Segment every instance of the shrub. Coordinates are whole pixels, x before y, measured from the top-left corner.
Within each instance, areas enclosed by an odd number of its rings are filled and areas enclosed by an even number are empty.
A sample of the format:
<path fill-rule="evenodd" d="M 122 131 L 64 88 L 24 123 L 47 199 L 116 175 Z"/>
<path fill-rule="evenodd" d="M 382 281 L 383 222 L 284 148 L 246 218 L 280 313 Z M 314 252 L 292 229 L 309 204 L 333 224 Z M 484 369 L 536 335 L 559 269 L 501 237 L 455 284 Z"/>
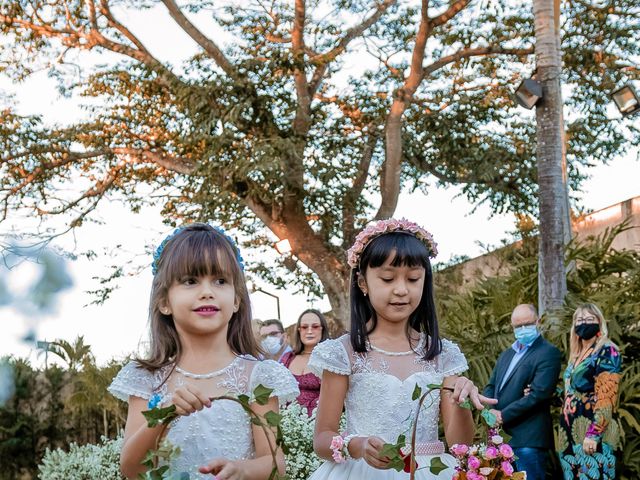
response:
<path fill-rule="evenodd" d="M 51 450 L 47 449 L 41 464 L 38 467 L 40 479 L 47 480 L 124 480 L 125 477 L 121 475 L 119 465 L 119 458 L 122 445 L 122 438 L 111 439 L 102 436 L 101 443 L 97 445 L 89 444 L 81 446 L 71 442 L 69 452 L 61 449 Z"/>

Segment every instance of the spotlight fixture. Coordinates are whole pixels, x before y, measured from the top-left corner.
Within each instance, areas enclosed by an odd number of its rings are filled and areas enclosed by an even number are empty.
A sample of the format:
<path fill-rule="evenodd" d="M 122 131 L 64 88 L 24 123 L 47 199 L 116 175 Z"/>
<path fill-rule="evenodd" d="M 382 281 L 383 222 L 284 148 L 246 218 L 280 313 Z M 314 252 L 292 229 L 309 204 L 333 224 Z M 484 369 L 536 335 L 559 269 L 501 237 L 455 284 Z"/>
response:
<path fill-rule="evenodd" d="M 292 249 L 289 240 L 285 238 L 279 241 L 275 244 L 275 247 L 279 254 L 285 254 L 290 253 Z"/>
<path fill-rule="evenodd" d="M 634 87 L 630 82 L 628 84 L 610 94 L 612 99 L 623 116 L 627 116 L 636 113 L 640 110 L 640 98 Z"/>
<path fill-rule="evenodd" d="M 543 96 L 541 83 L 531 78 L 530 79 L 526 79 L 520 83 L 515 92 L 515 99 L 518 104 L 527 109 L 532 109 Z"/>

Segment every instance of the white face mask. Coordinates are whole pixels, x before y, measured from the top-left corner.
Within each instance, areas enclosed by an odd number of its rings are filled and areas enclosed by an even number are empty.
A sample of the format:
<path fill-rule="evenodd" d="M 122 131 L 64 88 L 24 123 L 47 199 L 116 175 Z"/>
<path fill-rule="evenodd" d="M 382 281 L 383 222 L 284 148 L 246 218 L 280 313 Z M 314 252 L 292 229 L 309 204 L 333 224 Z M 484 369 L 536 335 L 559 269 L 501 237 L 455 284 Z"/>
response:
<path fill-rule="evenodd" d="M 282 341 L 277 337 L 273 336 L 269 336 L 262 340 L 261 345 L 262 349 L 270 355 L 274 355 L 278 353 L 282 346 Z"/>

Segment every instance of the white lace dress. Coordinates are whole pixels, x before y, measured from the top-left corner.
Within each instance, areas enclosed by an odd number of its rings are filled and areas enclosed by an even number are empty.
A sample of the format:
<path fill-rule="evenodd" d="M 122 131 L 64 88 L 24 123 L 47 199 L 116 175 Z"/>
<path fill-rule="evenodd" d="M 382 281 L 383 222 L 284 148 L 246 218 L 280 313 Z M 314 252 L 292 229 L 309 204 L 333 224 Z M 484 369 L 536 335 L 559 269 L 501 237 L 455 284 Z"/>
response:
<path fill-rule="evenodd" d="M 316 346 L 309 362 L 309 369 L 321 377 L 323 370 L 349 376 L 349 385 L 345 401 L 346 435 L 379 436 L 386 442 L 395 444 L 399 435 L 404 433 L 409 444 L 411 435 L 410 424 L 416 413 L 418 402 L 411 399 L 416 383 L 426 393 L 428 384 L 440 384 L 446 376 L 459 374 L 468 369 L 467 361 L 456 344 L 442 339 L 442 353 L 427 363 L 416 352 L 386 352 L 371 345 L 367 353 L 355 353 L 346 334 L 338 339 L 325 341 Z M 426 399 L 421 410 L 416 435 L 416 450 L 419 469 L 415 477 L 420 480 L 451 480 L 454 473 L 455 460 L 451 455 L 442 453 L 445 447 L 438 437 L 440 391 L 436 389 L 430 397 Z M 409 478 L 409 473 L 372 468 L 362 459 L 350 459 L 343 463 L 326 462 L 311 476 L 309 480 L 405 480 Z M 428 468 L 432 458 L 437 455 L 449 467 L 438 475 L 431 474 Z M 415 351 L 423 352 L 426 341 L 424 335 Z"/>
<path fill-rule="evenodd" d="M 249 356 L 238 356 L 224 369 L 206 374 L 196 375 L 176 368 L 166 382 L 165 378 L 171 371 L 171 365 L 152 373 L 133 362 L 125 365 L 115 378 L 109 388 L 110 393 L 122 400 L 128 401 L 131 395 L 147 400 L 156 393 L 160 395 L 162 404 L 169 403 L 175 389 L 187 383 L 193 384 L 210 396 L 246 394 L 250 396 L 259 383 L 274 390 L 271 395 L 277 397 L 280 405 L 294 400 L 299 394 L 297 383 L 292 374 L 283 366 L 272 360 L 258 361 Z M 171 474 L 189 473 L 191 479 L 212 479 L 211 475 L 202 475 L 196 470 L 218 456 L 236 460 L 254 458 L 255 454 L 250 417 L 237 402 L 226 400 L 213 401 L 212 406 L 188 416 L 180 416 L 171 424 L 166 437 L 175 446 L 179 446 L 182 452 L 170 465 Z"/>

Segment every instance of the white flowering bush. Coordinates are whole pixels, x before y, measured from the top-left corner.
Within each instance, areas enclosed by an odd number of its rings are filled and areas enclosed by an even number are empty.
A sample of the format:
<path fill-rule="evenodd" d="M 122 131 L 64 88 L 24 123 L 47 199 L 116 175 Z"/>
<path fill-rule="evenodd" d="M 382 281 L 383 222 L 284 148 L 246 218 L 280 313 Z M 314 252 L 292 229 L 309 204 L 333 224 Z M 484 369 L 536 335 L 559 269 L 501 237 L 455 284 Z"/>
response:
<path fill-rule="evenodd" d="M 307 414 L 307 408 L 300 405 L 295 401 L 279 411 L 282 416 L 280 425 L 283 434 L 285 446 L 288 450 L 285 456 L 286 458 L 287 478 L 291 480 L 306 480 L 324 461 L 316 455 L 313 449 L 313 441 L 316 413 L 316 409 L 314 409 L 310 418 Z M 341 432 L 345 429 L 343 416 L 340 426 Z"/>
<path fill-rule="evenodd" d="M 52 450 L 47 449 L 42 461 L 38 467 L 40 480 L 124 480 L 125 478 L 120 472 L 120 463 L 119 458 L 122 445 L 122 438 L 112 439 L 101 437 L 101 443 L 97 445 L 89 444 L 81 446 L 71 442 L 68 453 L 60 449 Z"/>

